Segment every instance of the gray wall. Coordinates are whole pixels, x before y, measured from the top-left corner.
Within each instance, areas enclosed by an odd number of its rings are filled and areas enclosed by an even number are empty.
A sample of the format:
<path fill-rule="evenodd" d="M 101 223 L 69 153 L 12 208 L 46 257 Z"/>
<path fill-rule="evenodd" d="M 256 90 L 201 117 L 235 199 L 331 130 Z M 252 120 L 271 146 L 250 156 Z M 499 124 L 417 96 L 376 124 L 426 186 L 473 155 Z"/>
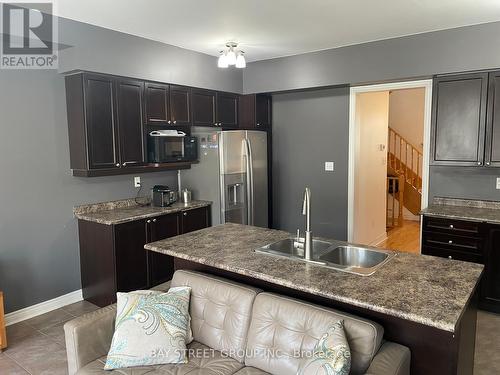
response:
<path fill-rule="evenodd" d="M 273 95 L 273 172 L 274 226 L 292 232 L 299 228 L 303 232 L 305 219 L 301 214 L 304 187 L 309 186 L 312 192 L 312 229 L 314 234 L 345 240 L 347 236 L 347 189 L 348 145 L 348 123 L 349 89 L 344 87 L 325 90 Z M 324 172 L 324 161 L 335 161 L 335 172 Z"/>
<path fill-rule="evenodd" d="M 69 153 L 66 112 L 64 77 L 56 71 L 14 71 L 0 70 L 0 167 L 2 184 L 0 198 L 0 290 L 5 291 L 6 311 L 11 312 L 80 289 L 79 257 L 77 227 L 72 212 L 73 205 L 134 197 L 137 191 L 133 186 L 133 175 L 93 178 L 73 178 L 69 169 Z M 60 42 L 74 46 L 61 52 L 61 70 L 84 69 L 229 91 L 241 92 L 242 79 L 240 72 L 218 70 L 215 58 L 182 49 L 92 26 L 62 20 Z M 140 176 L 146 189 L 158 183 L 176 186 L 176 172 L 159 172 Z"/>
<path fill-rule="evenodd" d="M 134 77 L 139 78 L 240 93 L 242 92 L 242 71 L 238 69 L 221 69 L 217 67 L 217 58 L 212 56 L 123 33 L 71 20 L 59 18 L 59 43 L 72 47 L 60 51 L 59 71 L 64 72 L 79 69 Z"/>
<path fill-rule="evenodd" d="M 397 80 L 414 77 L 425 76 L 441 73 L 500 67 L 500 55 L 494 46 L 498 45 L 498 40 L 500 33 L 500 22 L 466 27 L 387 40 L 299 55 L 250 63 L 245 70 L 243 76 L 245 93 L 278 91 L 343 84 L 354 84 L 366 82 L 378 82 L 388 80 Z"/>

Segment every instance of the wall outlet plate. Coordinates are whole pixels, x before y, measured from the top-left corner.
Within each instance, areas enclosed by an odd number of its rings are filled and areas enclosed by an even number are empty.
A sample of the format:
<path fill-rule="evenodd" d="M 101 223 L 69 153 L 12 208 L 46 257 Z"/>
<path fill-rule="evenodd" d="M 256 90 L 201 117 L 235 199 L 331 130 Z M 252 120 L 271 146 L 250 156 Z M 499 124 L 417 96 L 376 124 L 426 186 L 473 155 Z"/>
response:
<path fill-rule="evenodd" d="M 334 171 L 334 162 L 325 162 L 325 171 Z"/>
<path fill-rule="evenodd" d="M 496 180 L 496 189 L 500 190 L 500 177 L 497 177 Z"/>
<path fill-rule="evenodd" d="M 141 187 L 141 179 L 138 175 L 137 177 L 134 177 L 134 187 L 137 188 Z"/>

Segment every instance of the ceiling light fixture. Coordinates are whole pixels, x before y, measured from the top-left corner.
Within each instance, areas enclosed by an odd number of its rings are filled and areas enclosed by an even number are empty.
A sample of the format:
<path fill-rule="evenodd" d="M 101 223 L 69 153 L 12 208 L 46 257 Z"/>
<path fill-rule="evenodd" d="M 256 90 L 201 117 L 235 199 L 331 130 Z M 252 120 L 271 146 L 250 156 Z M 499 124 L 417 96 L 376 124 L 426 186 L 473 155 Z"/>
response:
<path fill-rule="evenodd" d="M 234 42 L 227 42 L 226 45 L 226 50 L 221 51 L 218 60 L 218 68 L 226 68 L 230 66 L 234 66 L 237 68 L 246 68 L 246 61 L 244 55 L 244 51 L 238 50 L 237 49 L 238 44 Z"/>

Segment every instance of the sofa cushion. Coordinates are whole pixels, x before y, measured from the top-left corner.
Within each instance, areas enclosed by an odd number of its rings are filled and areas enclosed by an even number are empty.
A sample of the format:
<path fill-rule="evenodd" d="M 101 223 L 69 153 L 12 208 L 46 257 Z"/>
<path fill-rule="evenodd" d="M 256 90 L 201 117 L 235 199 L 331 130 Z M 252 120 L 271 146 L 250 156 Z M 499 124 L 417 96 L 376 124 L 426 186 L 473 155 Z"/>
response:
<path fill-rule="evenodd" d="M 351 353 L 351 374 L 361 374 L 365 372 L 379 348 L 383 335 L 383 328 L 376 323 L 344 313 L 273 294 L 267 293 L 261 293 L 256 297 L 248 337 L 246 365 L 255 367 L 275 375 L 282 375 L 297 374 L 301 361 L 300 353 L 312 351 L 320 338 L 329 327 L 338 320 L 344 320 L 344 326 Z"/>
<path fill-rule="evenodd" d="M 245 354 L 246 342 L 253 304 L 256 296 L 260 290 L 223 279 L 191 271 L 180 270 L 175 272 L 171 283 L 171 287 L 187 286 L 191 287 L 191 297 L 190 306 L 191 324 L 194 340 L 202 343 L 216 350 L 223 351 L 229 356 L 243 363 Z"/>
<path fill-rule="evenodd" d="M 173 364 L 146 366 L 114 370 L 103 370 L 106 360 L 105 356 L 88 364 L 79 370 L 75 375 L 158 375 L 196 375 L 200 374 L 207 375 L 231 375 L 237 372 L 244 367 L 240 362 L 226 356 L 219 351 L 215 351 L 205 345 L 194 341 L 188 347 L 188 363 L 184 364 Z M 263 373 L 248 373 L 247 375 L 257 375 Z"/>
<path fill-rule="evenodd" d="M 246 366 L 248 367 L 244 367 L 240 370 L 233 375 L 270 375 L 270 374 L 254 367 L 252 367 Z"/>

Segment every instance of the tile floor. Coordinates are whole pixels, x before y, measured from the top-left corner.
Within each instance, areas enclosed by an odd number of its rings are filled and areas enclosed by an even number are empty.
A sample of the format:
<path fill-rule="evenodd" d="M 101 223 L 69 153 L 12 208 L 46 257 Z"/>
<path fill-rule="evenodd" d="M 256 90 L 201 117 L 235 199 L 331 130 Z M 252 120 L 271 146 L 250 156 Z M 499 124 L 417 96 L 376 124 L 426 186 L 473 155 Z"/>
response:
<path fill-rule="evenodd" d="M 88 302 L 82 301 L 14 325 L 7 327 L 9 346 L 7 350 L 0 354 L 0 375 L 52 375 L 67 374 L 67 368 L 63 326 L 65 322 L 83 314 L 98 308 Z M 500 315 L 479 311 L 478 318 L 475 365 L 474 375 L 485 375 L 500 374 Z"/>

